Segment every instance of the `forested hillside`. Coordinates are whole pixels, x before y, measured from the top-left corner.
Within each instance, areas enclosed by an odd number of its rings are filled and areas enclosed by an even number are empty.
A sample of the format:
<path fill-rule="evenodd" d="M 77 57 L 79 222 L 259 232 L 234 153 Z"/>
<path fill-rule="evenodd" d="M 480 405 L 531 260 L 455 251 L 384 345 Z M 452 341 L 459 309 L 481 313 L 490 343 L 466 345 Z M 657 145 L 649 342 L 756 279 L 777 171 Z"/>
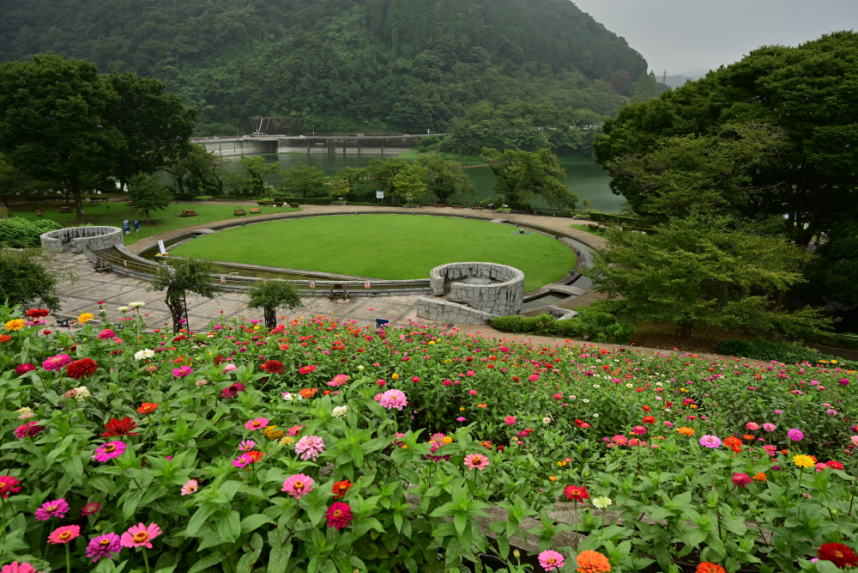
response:
<path fill-rule="evenodd" d="M 451 118 L 464 115 L 466 109 L 479 101 L 499 105 L 522 100 L 531 103 L 551 103 L 559 109 L 589 109 L 600 114 L 612 114 L 634 91 L 634 82 L 647 68 L 642 56 L 567 0 L 119 0 L 4 0 L 0 6 L 0 59 L 23 59 L 44 51 L 94 61 L 103 73 L 114 69 L 159 77 L 190 106 L 199 109 L 199 133 L 235 133 L 235 125 L 252 115 L 298 116 L 312 122 L 317 130 L 371 126 L 419 130 L 444 129 Z"/>

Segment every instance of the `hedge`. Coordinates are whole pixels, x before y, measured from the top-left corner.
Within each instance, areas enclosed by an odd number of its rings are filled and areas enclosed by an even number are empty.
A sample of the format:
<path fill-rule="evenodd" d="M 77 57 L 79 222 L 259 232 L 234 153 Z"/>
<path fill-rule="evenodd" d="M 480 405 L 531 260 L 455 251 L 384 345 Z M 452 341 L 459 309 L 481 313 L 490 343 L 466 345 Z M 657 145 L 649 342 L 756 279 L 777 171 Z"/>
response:
<path fill-rule="evenodd" d="M 50 219 L 40 219 L 35 221 L 31 221 L 18 217 L 14 217 L 4 220 L 0 220 L 0 245 L 13 248 L 21 248 L 36 247 L 40 246 L 40 235 L 46 232 L 61 229 L 61 225 Z"/>
<path fill-rule="evenodd" d="M 797 343 L 775 342 L 759 339 L 752 341 L 748 341 L 736 339 L 729 339 L 721 342 L 715 347 L 718 354 L 768 361 L 775 361 L 787 364 L 792 364 L 805 362 L 816 364 L 822 361 L 828 362 L 835 361 L 841 368 L 852 369 L 858 369 L 858 361 L 845 360 L 835 356 L 821 353 L 813 349 L 804 347 Z"/>
<path fill-rule="evenodd" d="M 593 306 L 576 309 L 579 313 L 579 317 L 563 320 L 557 320 L 553 316 L 545 314 L 534 317 L 514 316 L 504 316 L 494 318 L 491 323 L 491 327 L 504 332 L 534 334 L 546 336 L 555 336 L 579 339 L 587 338 L 592 341 L 624 344 L 629 343 L 634 333 L 634 328 L 629 324 L 618 320 L 616 316 L 601 309 L 600 305 L 594 304 Z"/>

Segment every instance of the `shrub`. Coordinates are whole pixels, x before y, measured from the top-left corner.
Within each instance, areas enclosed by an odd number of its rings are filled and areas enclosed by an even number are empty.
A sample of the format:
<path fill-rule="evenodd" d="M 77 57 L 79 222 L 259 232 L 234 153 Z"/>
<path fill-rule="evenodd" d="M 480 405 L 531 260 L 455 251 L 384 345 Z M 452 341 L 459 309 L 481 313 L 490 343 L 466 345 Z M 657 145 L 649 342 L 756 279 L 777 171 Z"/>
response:
<path fill-rule="evenodd" d="M 620 321 L 617 317 L 605 310 L 602 304 L 596 303 L 588 307 L 576 309 L 580 316 L 571 319 L 559 320 L 548 314 L 543 314 L 535 317 L 513 316 L 505 316 L 494 318 L 491 325 L 500 331 L 516 333 L 528 333 L 549 336 L 569 337 L 579 339 L 587 339 L 598 342 L 607 342 L 624 344 L 630 342 L 635 330 L 629 323 Z"/>
<path fill-rule="evenodd" d="M 716 352 L 720 354 L 766 361 L 775 361 L 787 364 L 792 364 L 805 362 L 813 364 L 833 361 L 845 368 L 858 368 L 858 362 L 842 359 L 836 356 L 821 353 L 814 349 L 804 347 L 799 343 L 778 342 L 759 339 L 752 341 L 748 341 L 736 339 L 729 339 L 719 343 L 716 348 Z"/>
<path fill-rule="evenodd" d="M 255 282 L 248 293 L 249 299 L 248 308 L 262 308 L 264 313 L 264 319 L 267 328 L 272 329 L 276 328 L 276 312 L 278 308 L 286 308 L 293 309 L 302 305 L 301 300 L 295 288 L 290 283 L 279 280 L 266 280 Z"/>
<path fill-rule="evenodd" d="M 60 307 L 61 298 L 57 286 L 57 277 L 54 270 L 50 266 L 48 258 L 35 250 L 19 250 L 0 249 L 0 302 L 6 301 L 10 305 L 22 305 L 27 308 L 38 305 L 51 310 L 56 310 Z"/>
<path fill-rule="evenodd" d="M 40 246 L 40 235 L 46 232 L 61 229 L 61 225 L 49 219 L 41 219 L 33 221 L 18 217 L 14 217 L 0 221 L 0 245 L 4 245 L 12 248 L 23 248 L 36 247 Z"/>

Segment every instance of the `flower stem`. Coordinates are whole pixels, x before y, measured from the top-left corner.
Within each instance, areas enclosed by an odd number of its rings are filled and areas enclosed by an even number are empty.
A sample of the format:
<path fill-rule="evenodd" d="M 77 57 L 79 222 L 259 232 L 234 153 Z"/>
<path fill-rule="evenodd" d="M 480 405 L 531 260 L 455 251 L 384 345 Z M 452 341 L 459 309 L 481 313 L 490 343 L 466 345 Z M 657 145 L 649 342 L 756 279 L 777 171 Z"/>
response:
<path fill-rule="evenodd" d="M 70 548 L 68 543 L 65 544 L 66 553 L 66 557 L 67 573 L 71 573 L 70 560 Z"/>
<path fill-rule="evenodd" d="M 144 561 L 147 573 L 150 573 L 150 569 L 148 559 L 147 551 L 145 547 L 143 549 L 143 553 Z"/>

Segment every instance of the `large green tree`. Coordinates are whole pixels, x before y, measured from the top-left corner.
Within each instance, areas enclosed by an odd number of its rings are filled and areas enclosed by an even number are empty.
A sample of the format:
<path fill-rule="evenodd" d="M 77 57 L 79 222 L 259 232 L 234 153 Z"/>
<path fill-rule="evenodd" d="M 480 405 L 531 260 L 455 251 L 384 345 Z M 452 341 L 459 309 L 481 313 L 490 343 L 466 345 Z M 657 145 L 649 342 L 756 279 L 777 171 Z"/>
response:
<path fill-rule="evenodd" d="M 109 110 L 105 119 L 108 125 L 119 130 L 123 136 L 125 144 L 118 156 L 114 174 L 123 187 L 131 177 L 139 173 L 151 174 L 164 167 L 166 163 L 184 157 L 189 151 L 189 138 L 193 132 L 196 121 L 196 111 L 184 107 L 178 95 L 167 93 L 165 83 L 151 77 L 141 77 L 134 73 L 125 74 L 114 72 L 104 77 L 120 99 Z"/>
<path fill-rule="evenodd" d="M 106 120 L 119 103 L 119 97 L 93 64 L 78 60 L 66 60 L 58 56 L 47 54 L 35 56 L 28 62 L 10 62 L 0 65 L 0 148 L 11 165 L 35 179 L 59 182 L 73 196 L 78 220 L 83 217 L 81 196 L 84 190 L 101 180 L 115 168 L 119 156 L 126 148 L 122 132 Z"/>
<path fill-rule="evenodd" d="M 528 208 L 537 197 L 542 199 L 553 207 L 561 209 L 574 207 L 578 197 L 563 183 L 566 177 L 565 172 L 559 165 L 556 157 L 547 149 L 531 152 L 511 149 L 501 152 L 494 149 L 484 149 L 481 157 L 485 160 L 492 172 L 496 182 L 493 189 L 501 198 L 503 202 L 515 208 Z"/>
<path fill-rule="evenodd" d="M 790 313 L 774 308 L 772 302 L 763 293 L 787 289 L 803 280 L 799 268 L 810 255 L 781 237 L 766 235 L 736 227 L 728 218 L 708 218 L 693 216 L 682 219 L 673 219 L 658 227 L 655 234 L 647 234 L 616 229 L 608 230 L 608 247 L 594 256 L 593 266 L 583 271 L 598 283 L 596 290 L 618 300 L 617 313 L 623 316 L 653 322 L 673 322 L 682 338 L 690 337 L 693 327 L 703 324 L 721 328 L 732 328 L 758 334 L 794 335 L 807 333 L 827 324 L 817 311 L 808 308 Z"/>
<path fill-rule="evenodd" d="M 193 258 L 186 259 L 168 260 L 166 265 L 159 266 L 158 271 L 147 288 L 150 291 L 165 291 L 165 297 L 164 302 L 170 311 L 173 325 L 174 332 L 178 332 L 183 328 L 190 329 L 184 314 L 186 299 L 187 295 L 194 294 L 210 299 L 215 298 L 222 290 L 215 282 L 215 274 L 219 272 L 219 267 L 212 261 Z"/>
<path fill-rule="evenodd" d="M 615 192 L 623 194 L 633 206 L 644 204 L 639 198 L 645 191 L 638 180 L 611 171 L 618 158 L 628 154 L 647 155 L 657 150 L 665 138 L 691 136 L 707 137 L 720 134 L 726 125 L 747 124 L 769 124 L 784 132 L 784 142 L 775 158 L 749 171 L 749 186 L 768 190 L 754 207 L 757 212 L 785 217 L 783 230 L 797 245 L 806 246 L 814 236 L 855 215 L 858 210 L 858 193 L 855 175 L 858 171 L 858 109 L 855 95 L 858 91 L 858 32 L 838 32 L 796 47 L 772 46 L 757 49 L 738 62 L 711 72 L 704 78 L 663 94 L 659 98 L 623 107 L 616 119 L 607 119 L 595 144 L 597 160 L 614 175 L 611 185 Z"/>
<path fill-rule="evenodd" d="M 320 196 L 325 195 L 325 177 L 323 171 L 311 166 L 299 163 L 295 165 L 287 171 L 282 185 L 286 192 L 292 196 L 309 197 Z"/>
<path fill-rule="evenodd" d="M 181 187 L 182 182 L 187 177 L 191 183 L 197 186 L 204 194 L 219 195 L 224 194 L 224 186 L 228 178 L 227 159 L 220 155 L 209 151 L 199 144 L 192 144 L 186 157 L 168 163 L 167 170 L 174 178 L 178 191 Z"/>
<path fill-rule="evenodd" d="M 397 174 L 393 179 L 393 193 L 400 203 L 412 203 L 417 202 L 425 195 L 427 188 L 426 180 L 428 173 L 426 168 L 422 164 L 413 163 L 408 165 Z"/>
<path fill-rule="evenodd" d="M 155 178 L 143 173 L 130 177 L 128 185 L 128 194 L 134 206 L 137 210 L 145 215 L 147 223 L 150 222 L 150 214 L 154 211 L 166 209 L 173 197 L 173 195 L 169 188 L 160 184 Z"/>
<path fill-rule="evenodd" d="M 258 156 L 243 156 L 239 161 L 245 171 L 246 177 L 243 181 L 240 181 L 238 187 L 248 190 L 251 194 L 260 196 L 264 193 L 266 184 L 265 177 L 272 173 L 278 172 L 282 172 L 277 163 L 268 163 L 264 157 Z"/>
<path fill-rule="evenodd" d="M 393 158 L 389 159 L 373 159 L 366 168 L 368 175 L 371 180 L 371 184 L 375 186 L 376 190 L 380 190 L 385 192 L 385 198 L 391 198 L 396 195 L 394 181 L 396 177 L 408 168 L 408 162 L 399 158 Z"/>
<path fill-rule="evenodd" d="M 438 154 L 426 154 L 419 157 L 417 161 L 427 169 L 426 183 L 428 191 L 434 193 L 435 197 L 442 203 L 447 204 L 450 198 L 456 195 L 463 197 L 473 197 L 476 193 L 476 189 L 473 183 L 462 167 L 461 163 L 446 159 Z"/>

